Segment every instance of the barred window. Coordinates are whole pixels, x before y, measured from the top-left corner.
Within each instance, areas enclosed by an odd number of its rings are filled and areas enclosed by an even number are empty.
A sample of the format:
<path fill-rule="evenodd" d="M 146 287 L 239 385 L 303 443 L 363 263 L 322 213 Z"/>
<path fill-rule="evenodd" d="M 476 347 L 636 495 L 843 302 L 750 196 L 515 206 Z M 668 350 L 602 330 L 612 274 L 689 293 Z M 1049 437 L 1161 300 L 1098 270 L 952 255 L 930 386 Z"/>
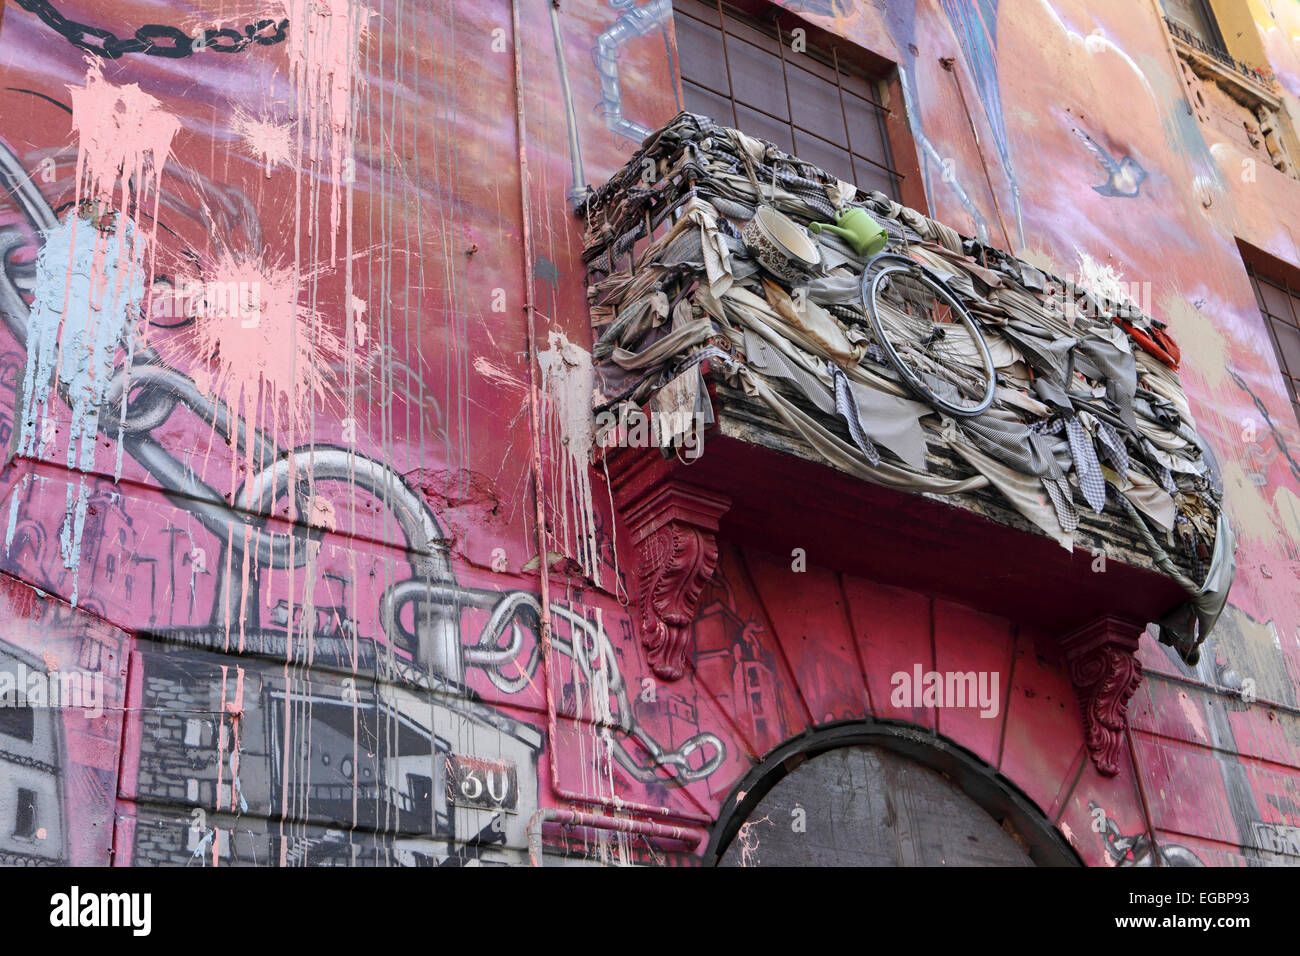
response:
<path fill-rule="evenodd" d="M 1226 45 L 1214 14 L 1207 0 L 1161 0 L 1172 29 L 1180 28 L 1192 36 L 1183 38 L 1189 42 L 1197 40 L 1207 48 L 1207 52 L 1217 51 L 1227 54 Z"/>
<path fill-rule="evenodd" d="M 1289 397 L 1300 421 L 1300 285 L 1273 276 L 1265 277 L 1252 265 L 1247 262 L 1247 268 L 1257 301 L 1281 366 Z"/>
<path fill-rule="evenodd" d="M 884 80 L 859 66 L 854 51 L 845 45 L 813 45 L 809 27 L 774 6 L 758 20 L 719 0 L 672 0 L 685 108 L 764 139 L 866 191 L 878 190 L 899 200 L 903 176 L 895 164 L 886 123 Z M 796 47 L 793 30 L 805 30 Z"/>

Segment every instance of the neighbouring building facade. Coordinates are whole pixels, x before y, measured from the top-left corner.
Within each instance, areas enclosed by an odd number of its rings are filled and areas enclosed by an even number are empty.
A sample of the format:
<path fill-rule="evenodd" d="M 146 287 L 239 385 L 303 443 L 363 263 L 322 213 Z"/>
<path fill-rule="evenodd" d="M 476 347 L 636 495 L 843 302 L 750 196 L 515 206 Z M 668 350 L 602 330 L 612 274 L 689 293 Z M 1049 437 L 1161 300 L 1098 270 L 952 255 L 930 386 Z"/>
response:
<path fill-rule="evenodd" d="M 1300 4 L 1287 0 L 204 0 L 183 4 L 16 0 L 0 7 L 0 446 L 0 603 L 0 863 L 185 866 L 643 864 L 1294 865 L 1300 862 L 1300 84 Z M 1056 448 L 1029 492 L 964 425 L 908 393 L 868 334 L 848 236 L 798 230 L 825 266 L 813 284 L 786 283 L 760 258 L 748 196 L 823 219 L 858 204 L 884 225 L 890 245 L 940 275 L 992 344 L 990 402 L 1033 448 Z M 1027 310 L 1060 276 L 1103 314 L 1036 336 Z M 601 415 L 640 407 L 693 422 L 634 431 Z M 1236 567 L 1226 606 L 1209 592 Z M 874 382 L 895 404 L 866 407 Z"/>

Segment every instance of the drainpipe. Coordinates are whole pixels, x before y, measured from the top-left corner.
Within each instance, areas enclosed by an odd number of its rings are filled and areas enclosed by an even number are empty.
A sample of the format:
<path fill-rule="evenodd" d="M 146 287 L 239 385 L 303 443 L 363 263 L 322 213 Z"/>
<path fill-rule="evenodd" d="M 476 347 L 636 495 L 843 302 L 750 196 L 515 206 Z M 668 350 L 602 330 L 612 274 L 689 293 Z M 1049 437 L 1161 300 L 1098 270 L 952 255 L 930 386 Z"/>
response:
<path fill-rule="evenodd" d="M 983 170 L 1006 247 L 1008 253 L 1015 254 L 1017 248 L 1011 243 L 996 190 L 993 184 L 978 132 L 964 94 L 964 89 L 953 57 L 940 58 L 940 63 L 943 69 L 951 74 L 957 89 L 962 107 L 967 119 L 979 160 Z M 1014 190 L 1014 180 L 1011 184 Z"/>
<path fill-rule="evenodd" d="M 526 323 L 529 370 L 528 383 L 529 422 L 532 442 L 531 466 L 534 489 L 536 539 L 539 562 L 539 637 L 545 677 L 543 692 L 547 713 L 547 746 L 550 768 L 550 786 L 556 796 L 572 802 L 665 817 L 711 826 L 714 819 L 703 813 L 625 801 L 616 796 L 606 797 L 567 790 L 561 786 L 556 746 L 558 735 L 557 709 L 553 691 L 554 683 L 553 657 L 551 644 L 552 624 L 547 547 L 547 528 L 543 497 L 543 482 L 538 352 L 534 319 L 536 310 L 533 297 L 534 279 L 531 217 L 528 200 L 528 174 L 519 0 L 511 0 L 512 27 L 514 42 L 514 74 L 524 269 L 524 315 Z M 619 826 L 637 822 L 579 814 L 594 819 L 612 820 Z M 686 832 L 671 828 L 661 828 L 671 833 Z M 660 825 L 637 823 L 641 827 L 656 827 Z M 647 829 L 649 835 L 665 835 Z"/>
<path fill-rule="evenodd" d="M 544 866 L 542 835 L 542 826 L 548 822 L 558 822 L 574 826 L 638 834 L 683 842 L 695 849 L 703 840 L 706 834 L 697 829 L 679 827 L 555 808 L 541 808 L 533 814 L 528 825 L 529 858 L 532 866 L 539 867 Z"/>

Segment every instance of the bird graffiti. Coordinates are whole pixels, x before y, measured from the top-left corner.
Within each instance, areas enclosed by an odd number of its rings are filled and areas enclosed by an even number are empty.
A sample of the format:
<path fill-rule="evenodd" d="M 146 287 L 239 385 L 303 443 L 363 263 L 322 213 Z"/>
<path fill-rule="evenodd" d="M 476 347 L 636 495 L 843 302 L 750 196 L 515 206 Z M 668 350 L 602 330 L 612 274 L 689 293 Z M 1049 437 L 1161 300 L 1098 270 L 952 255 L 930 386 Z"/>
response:
<path fill-rule="evenodd" d="M 1134 198 L 1138 196 L 1141 183 L 1147 178 L 1148 174 L 1137 161 L 1127 155 L 1117 161 L 1106 149 L 1100 146 L 1090 135 L 1072 126 L 1072 131 L 1079 137 L 1108 175 L 1107 182 L 1091 187 L 1100 195 L 1111 197 Z"/>

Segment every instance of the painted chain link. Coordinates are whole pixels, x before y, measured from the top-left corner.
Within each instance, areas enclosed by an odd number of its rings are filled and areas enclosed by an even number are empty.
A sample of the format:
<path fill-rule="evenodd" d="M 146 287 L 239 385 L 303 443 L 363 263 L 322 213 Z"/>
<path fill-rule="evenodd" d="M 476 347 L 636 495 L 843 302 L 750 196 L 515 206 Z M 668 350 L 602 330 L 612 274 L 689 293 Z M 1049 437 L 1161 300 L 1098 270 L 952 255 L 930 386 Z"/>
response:
<path fill-rule="evenodd" d="M 126 451 L 170 493 L 185 498 L 185 508 L 234 552 L 250 550 L 257 565 L 278 570 L 302 567 L 322 531 L 294 524 L 285 535 L 269 534 L 256 525 L 248 543 L 230 527 L 255 522 L 282 494 L 295 494 L 298 513 L 306 512 L 305 490 L 288 480 L 291 473 L 308 476 L 307 485 L 338 480 L 363 489 L 385 503 L 403 532 L 416 575 L 388 587 L 380 598 L 380 625 L 390 641 L 424 658 L 423 667 L 438 678 L 462 684 L 465 665 L 480 668 L 496 687 L 513 695 L 533 684 L 541 657 L 537 642 L 525 652 L 524 629 L 535 630 L 541 608 L 536 596 L 526 591 L 496 592 L 466 587 L 455 582 L 443 533 L 435 516 L 395 472 L 386 465 L 349 450 L 323 446 L 297 451 L 283 448 L 222 403 L 203 395 L 190 377 L 165 365 L 151 348 L 137 351 L 131 365 L 117 369 L 98 419 L 99 432 L 122 442 Z M 674 749 L 664 747 L 637 722 L 612 644 L 604 630 L 562 605 L 552 604 L 552 613 L 570 625 L 571 641 L 556 636 L 551 647 L 572 660 L 596 699 L 612 699 L 613 706 L 594 720 L 617 763 L 638 782 L 684 786 L 711 775 L 726 758 L 725 744 L 713 733 L 699 732 Z M 233 493 L 229 503 L 152 435 L 181 404 L 253 462 L 258 473 Z M 47 230 L 59 220 L 12 151 L 0 143 L 0 186 L 13 196 L 35 230 Z M 0 231 L 0 316 L 21 348 L 27 348 L 29 309 L 9 271 L 8 253 L 26 241 L 15 230 Z M 460 611 L 468 606 L 491 612 L 475 644 L 460 645 Z M 227 590 L 225 614 L 258 613 L 257 603 L 239 589 Z M 412 607 L 413 631 L 402 623 L 405 608 Z M 691 764 L 697 750 L 708 755 L 698 767 Z M 68 400 L 66 385 L 58 384 L 59 397 Z"/>
<path fill-rule="evenodd" d="M 178 27 L 165 25 L 145 25 L 136 30 L 132 37 L 120 38 L 110 30 L 67 19 L 49 0 L 16 0 L 19 6 L 36 15 L 48 26 L 78 48 L 105 59 L 117 59 L 128 53 L 178 59 L 187 57 L 205 48 L 224 53 L 241 52 L 253 44 L 268 46 L 285 41 L 289 20 L 263 19 L 246 25 L 242 31 L 234 28 L 209 28 L 195 35 L 188 35 Z"/>

